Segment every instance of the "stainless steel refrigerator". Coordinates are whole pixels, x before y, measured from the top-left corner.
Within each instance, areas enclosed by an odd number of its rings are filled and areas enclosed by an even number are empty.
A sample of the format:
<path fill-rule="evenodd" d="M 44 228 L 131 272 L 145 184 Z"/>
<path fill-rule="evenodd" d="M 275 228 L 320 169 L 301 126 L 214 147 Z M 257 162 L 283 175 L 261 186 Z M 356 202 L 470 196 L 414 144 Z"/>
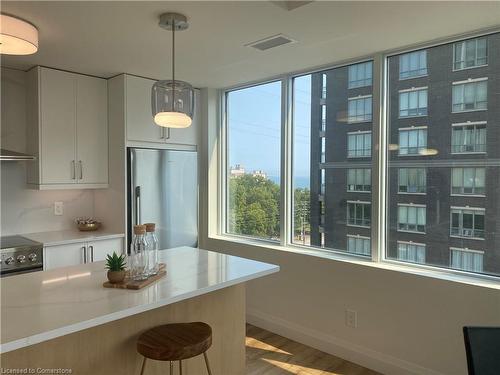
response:
<path fill-rule="evenodd" d="M 128 236 L 129 250 L 132 237 L 133 225 L 151 222 L 156 223 L 156 230 L 159 241 L 159 249 L 165 249 L 180 246 L 197 246 L 198 238 L 198 194 L 197 153 L 192 151 L 157 150 L 153 149 L 128 148 Z"/>

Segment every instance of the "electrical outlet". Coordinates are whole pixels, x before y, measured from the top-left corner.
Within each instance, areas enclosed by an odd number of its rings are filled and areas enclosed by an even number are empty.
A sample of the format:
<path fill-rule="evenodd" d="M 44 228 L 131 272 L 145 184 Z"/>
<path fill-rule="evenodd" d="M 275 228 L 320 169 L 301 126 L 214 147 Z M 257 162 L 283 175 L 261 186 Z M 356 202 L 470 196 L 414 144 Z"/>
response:
<path fill-rule="evenodd" d="M 346 310 L 346 326 L 353 328 L 357 328 L 357 312 L 353 310 Z"/>
<path fill-rule="evenodd" d="M 54 202 L 54 215 L 58 216 L 62 216 L 63 214 L 63 202 L 61 201 L 57 201 L 59 202 Z"/>

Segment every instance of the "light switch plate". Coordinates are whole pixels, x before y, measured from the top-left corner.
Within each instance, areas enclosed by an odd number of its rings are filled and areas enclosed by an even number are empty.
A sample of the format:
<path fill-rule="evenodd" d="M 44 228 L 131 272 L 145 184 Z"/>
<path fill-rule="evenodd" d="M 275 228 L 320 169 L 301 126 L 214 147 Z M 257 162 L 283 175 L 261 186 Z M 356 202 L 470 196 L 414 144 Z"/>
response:
<path fill-rule="evenodd" d="M 58 216 L 62 216 L 63 214 L 63 202 L 61 201 L 56 201 L 58 202 L 54 202 L 54 215 Z"/>

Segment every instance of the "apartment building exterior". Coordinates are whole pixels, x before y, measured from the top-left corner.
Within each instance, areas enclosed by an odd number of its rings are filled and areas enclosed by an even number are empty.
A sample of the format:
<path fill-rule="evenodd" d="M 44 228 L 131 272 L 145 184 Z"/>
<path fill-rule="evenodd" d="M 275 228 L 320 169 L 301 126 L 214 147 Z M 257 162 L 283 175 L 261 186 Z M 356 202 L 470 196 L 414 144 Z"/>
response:
<path fill-rule="evenodd" d="M 408 262 L 434 265 L 481 273 L 500 274 L 500 224 L 494 219 L 500 211 L 500 33 L 390 56 L 387 61 L 388 79 L 387 99 L 388 143 L 387 258 Z M 312 78 L 311 145 L 311 245 L 369 256 L 371 229 L 371 190 L 372 112 L 372 61 L 363 62 L 314 74 Z"/>

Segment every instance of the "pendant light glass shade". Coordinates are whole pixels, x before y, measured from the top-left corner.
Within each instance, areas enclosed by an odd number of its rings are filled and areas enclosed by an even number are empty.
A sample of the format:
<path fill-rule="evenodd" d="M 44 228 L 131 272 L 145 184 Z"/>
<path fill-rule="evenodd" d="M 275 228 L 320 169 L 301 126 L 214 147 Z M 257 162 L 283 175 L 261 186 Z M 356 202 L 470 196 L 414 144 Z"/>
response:
<path fill-rule="evenodd" d="M 154 122 L 158 125 L 163 127 L 180 128 L 186 128 L 191 125 L 194 111 L 194 89 L 189 83 L 182 81 L 162 80 L 156 82 L 152 88 L 152 114 L 154 118 Z"/>
<path fill-rule="evenodd" d="M 3 14 L 0 14 L 0 53 L 10 55 L 27 55 L 36 53 L 38 49 L 38 30 L 30 23 L 15 17 Z"/>

